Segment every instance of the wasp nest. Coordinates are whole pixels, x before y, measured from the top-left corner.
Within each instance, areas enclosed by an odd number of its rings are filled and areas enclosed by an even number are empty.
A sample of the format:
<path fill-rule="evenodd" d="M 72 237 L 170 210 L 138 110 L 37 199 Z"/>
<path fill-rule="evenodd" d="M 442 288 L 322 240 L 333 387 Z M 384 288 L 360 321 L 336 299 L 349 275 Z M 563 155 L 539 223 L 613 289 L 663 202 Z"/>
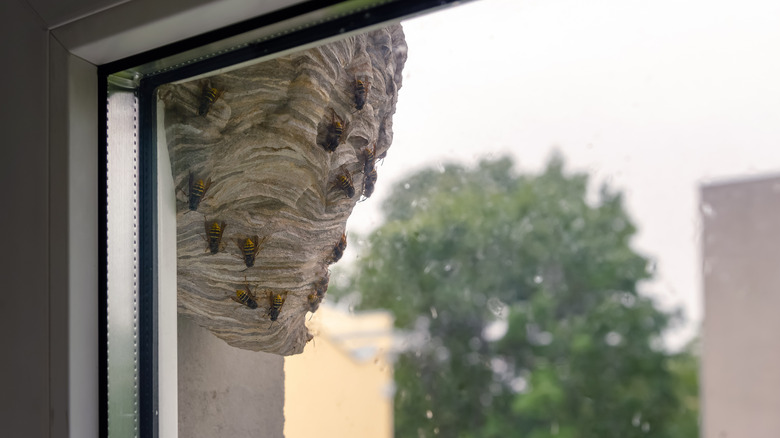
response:
<path fill-rule="evenodd" d="M 300 353 L 311 337 L 305 325 L 306 313 L 316 310 L 327 289 L 328 265 L 338 260 L 347 242 L 343 239 L 347 219 L 359 198 L 370 196 L 376 179 L 375 160 L 384 155 L 392 142 L 392 121 L 407 50 L 400 24 L 326 45 L 191 82 L 161 86 L 159 95 L 165 106 L 165 132 L 177 194 L 177 236 L 178 310 L 234 347 L 286 355 Z"/>

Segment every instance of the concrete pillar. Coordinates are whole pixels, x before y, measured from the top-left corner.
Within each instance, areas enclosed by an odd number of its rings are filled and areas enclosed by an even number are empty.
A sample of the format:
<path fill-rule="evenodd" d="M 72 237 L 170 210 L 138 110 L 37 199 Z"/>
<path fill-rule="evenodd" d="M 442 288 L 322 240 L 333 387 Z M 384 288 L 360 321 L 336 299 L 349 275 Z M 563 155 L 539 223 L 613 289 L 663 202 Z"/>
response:
<path fill-rule="evenodd" d="M 185 317 L 179 316 L 178 321 L 178 397 L 179 437 L 196 438 L 228 437 L 235 438 L 283 437 L 284 379 L 284 362 L 281 356 L 260 352 L 247 351 L 231 347 L 205 329 L 198 326 Z"/>

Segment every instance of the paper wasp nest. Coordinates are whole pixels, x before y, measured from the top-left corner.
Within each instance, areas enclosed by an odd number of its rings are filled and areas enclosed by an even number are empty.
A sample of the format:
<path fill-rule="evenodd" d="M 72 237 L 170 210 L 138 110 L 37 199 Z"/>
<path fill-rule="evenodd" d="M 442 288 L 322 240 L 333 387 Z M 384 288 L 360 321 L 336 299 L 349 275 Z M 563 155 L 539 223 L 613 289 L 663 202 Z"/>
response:
<path fill-rule="evenodd" d="M 356 202 L 369 191 L 374 161 L 388 150 L 392 140 L 392 121 L 407 50 L 400 24 L 192 82 L 161 86 L 158 94 L 164 105 L 165 132 L 177 194 L 177 239 L 178 309 L 234 347 L 286 355 L 300 353 L 311 337 L 305 325 L 306 313 L 317 306 L 327 284 L 328 267 Z M 251 268 L 245 260 L 253 255 L 252 245 L 262 242 Z M 287 296 L 280 309 L 273 295 Z M 260 242 L 244 244 L 257 235 Z M 350 180 L 355 195 L 349 198 Z"/>

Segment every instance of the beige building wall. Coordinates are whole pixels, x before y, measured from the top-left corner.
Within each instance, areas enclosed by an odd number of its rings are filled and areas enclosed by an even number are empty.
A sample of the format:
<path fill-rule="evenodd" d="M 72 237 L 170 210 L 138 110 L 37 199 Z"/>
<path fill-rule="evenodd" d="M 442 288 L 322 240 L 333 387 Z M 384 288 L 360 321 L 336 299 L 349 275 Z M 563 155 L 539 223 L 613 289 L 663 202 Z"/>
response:
<path fill-rule="evenodd" d="M 370 312 L 354 314 L 339 311 L 323 304 L 308 324 L 315 337 L 306 347 L 302 354 L 285 358 L 284 368 L 285 378 L 284 434 L 286 438 L 336 437 L 341 438 L 389 438 L 393 436 L 393 373 L 388 353 L 392 346 L 392 318 L 388 312 Z"/>
<path fill-rule="evenodd" d="M 703 273 L 705 318 L 703 326 L 702 385 L 702 436 L 706 438 L 780 438 L 780 177 L 768 178 L 707 186 L 702 189 L 703 247 Z"/>

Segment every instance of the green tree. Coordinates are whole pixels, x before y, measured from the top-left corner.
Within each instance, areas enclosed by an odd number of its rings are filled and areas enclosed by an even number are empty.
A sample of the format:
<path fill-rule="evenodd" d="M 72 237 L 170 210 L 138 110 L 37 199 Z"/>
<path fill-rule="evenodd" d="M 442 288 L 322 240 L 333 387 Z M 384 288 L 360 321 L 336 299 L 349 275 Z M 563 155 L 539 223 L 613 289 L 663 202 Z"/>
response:
<path fill-rule="evenodd" d="M 623 208 L 621 195 L 603 186 L 595 202 L 587 202 L 588 175 L 564 173 L 563 159 L 553 156 L 542 175 L 515 175 L 510 158 L 480 162 L 474 170 L 455 165 L 418 172 L 397 186 L 382 207 L 387 221 L 369 236 L 369 244 L 359 260 L 350 287 L 362 292 L 361 308 L 387 308 L 395 314 L 397 328 L 416 334 L 395 365 L 395 436 L 492 437 L 623 437 L 646 436 L 679 437 L 696 425 L 696 413 L 685 390 L 673 367 L 690 372 L 690 354 L 671 355 L 657 347 L 662 332 L 677 315 L 660 312 L 649 299 L 637 293 L 636 283 L 649 278 L 648 261 L 629 247 L 635 229 Z M 506 334 L 498 339 L 488 335 L 488 328 L 506 325 Z"/>

